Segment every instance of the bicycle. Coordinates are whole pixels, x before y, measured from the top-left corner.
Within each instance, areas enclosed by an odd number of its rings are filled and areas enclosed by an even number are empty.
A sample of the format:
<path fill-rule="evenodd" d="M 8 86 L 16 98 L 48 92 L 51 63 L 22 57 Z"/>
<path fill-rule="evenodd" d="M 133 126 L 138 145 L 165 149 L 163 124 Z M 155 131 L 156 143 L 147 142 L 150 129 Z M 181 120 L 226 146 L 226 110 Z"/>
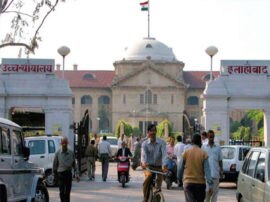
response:
<path fill-rule="evenodd" d="M 157 175 L 158 174 L 164 175 L 165 177 L 166 173 L 165 173 L 151 169 L 152 168 L 148 168 L 146 169 L 152 173 L 152 174 L 150 183 L 148 189 L 148 198 L 147 202 L 165 202 L 165 199 L 163 194 L 161 190 L 156 187 Z"/>

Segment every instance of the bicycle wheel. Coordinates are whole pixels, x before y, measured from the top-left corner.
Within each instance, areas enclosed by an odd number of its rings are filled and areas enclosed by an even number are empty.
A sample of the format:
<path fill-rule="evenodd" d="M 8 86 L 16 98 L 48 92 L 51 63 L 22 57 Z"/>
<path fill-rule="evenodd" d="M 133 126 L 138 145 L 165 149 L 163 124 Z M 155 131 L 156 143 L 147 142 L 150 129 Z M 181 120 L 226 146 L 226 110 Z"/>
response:
<path fill-rule="evenodd" d="M 148 198 L 147 202 L 153 202 L 153 191 L 151 187 L 149 190 L 148 197 Z"/>
<path fill-rule="evenodd" d="M 165 200 L 162 192 L 161 191 L 159 192 L 154 193 L 153 198 L 153 202 L 165 202 Z"/>

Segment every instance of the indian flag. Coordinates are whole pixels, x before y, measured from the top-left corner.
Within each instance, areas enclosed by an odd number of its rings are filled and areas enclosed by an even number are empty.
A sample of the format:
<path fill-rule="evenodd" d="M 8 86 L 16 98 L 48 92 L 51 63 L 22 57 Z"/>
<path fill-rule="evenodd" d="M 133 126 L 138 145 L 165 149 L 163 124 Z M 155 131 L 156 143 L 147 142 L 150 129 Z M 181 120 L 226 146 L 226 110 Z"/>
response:
<path fill-rule="evenodd" d="M 149 6 L 149 2 L 147 1 L 143 2 L 140 3 L 141 7 L 141 11 L 148 11 Z"/>

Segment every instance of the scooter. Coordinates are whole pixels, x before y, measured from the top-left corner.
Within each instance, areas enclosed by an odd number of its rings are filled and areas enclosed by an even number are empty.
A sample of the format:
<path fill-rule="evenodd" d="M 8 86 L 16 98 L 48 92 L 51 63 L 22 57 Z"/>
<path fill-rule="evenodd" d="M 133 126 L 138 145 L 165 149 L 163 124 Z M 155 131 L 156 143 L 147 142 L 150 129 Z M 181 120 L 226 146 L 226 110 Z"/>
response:
<path fill-rule="evenodd" d="M 167 189 L 170 189 L 172 186 L 173 182 L 176 183 L 177 183 L 177 168 L 176 157 L 174 156 L 168 156 L 166 160 L 166 163 L 168 167 L 168 171 L 167 174 L 164 179 L 165 180 Z"/>
<path fill-rule="evenodd" d="M 129 174 L 129 169 L 130 165 L 129 160 L 131 158 L 122 156 L 120 157 L 118 157 L 117 169 L 118 175 L 118 180 L 122 185 L 123 189 L 124 188 L 126 183 L 128 183 L 130 179 Z"/>

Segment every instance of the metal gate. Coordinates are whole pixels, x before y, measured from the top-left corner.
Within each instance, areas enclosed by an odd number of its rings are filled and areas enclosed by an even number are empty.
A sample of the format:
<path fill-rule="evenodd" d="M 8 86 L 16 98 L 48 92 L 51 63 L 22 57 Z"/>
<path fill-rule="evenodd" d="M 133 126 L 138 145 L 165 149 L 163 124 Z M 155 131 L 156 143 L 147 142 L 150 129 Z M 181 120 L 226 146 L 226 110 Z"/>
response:
<path fill-rule="evenodd" d="M 74 139 L 75 137 L 74 144 L 74 148 L 75 156 L 80 174 L 86 171 L 87 169 L 87 159 L 85 156 L 85 151 L 88 145 L 89 141 L 89 115 L 88 110 L 86 110 L 84 116 L 80 122 L 78 123 L 74 123 L 74 135 L 75 133 Z"/>

